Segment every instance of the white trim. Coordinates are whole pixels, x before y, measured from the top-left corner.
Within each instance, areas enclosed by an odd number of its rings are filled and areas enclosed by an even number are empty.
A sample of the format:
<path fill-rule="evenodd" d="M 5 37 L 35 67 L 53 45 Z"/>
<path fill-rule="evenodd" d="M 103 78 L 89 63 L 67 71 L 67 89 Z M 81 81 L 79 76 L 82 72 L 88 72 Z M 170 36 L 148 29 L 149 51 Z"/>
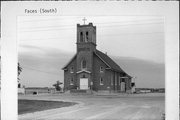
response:
<path fill-rule="evenodd" d="M 85 73 L 92 73 L 90 71 L 82 70 L 75 73 L 87 72 Z"/>

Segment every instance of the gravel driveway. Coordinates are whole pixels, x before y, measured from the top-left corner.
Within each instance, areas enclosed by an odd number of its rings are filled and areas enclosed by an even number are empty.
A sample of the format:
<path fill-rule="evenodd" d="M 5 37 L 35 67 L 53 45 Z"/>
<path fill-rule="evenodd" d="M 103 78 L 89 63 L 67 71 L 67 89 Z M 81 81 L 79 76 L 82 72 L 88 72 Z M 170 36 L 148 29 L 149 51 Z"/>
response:
<path fill-rule="evenodd" d="M 76 102 L 80 104 L 78 104 L 70 107 L 66 107 L 49 110 L 42 111 L 38 112 L 19 115 L 19 120 L 161 120 L 162 118 L 162 114 L 164 113 L 165 109 L 165 99 L 164 94 L 158 93 L 156 94 L 147 94 L 125 95 L 127 94 L 121 95 L 104 95 L 100 96 L 94 95 L 63 95 L 65 94 L 57 95 L 35 95 L 37 96 L 29 95 L 25 95 L 19 96 L 19 99 L 25 99 L 44 100 L 65 101 Z"/>

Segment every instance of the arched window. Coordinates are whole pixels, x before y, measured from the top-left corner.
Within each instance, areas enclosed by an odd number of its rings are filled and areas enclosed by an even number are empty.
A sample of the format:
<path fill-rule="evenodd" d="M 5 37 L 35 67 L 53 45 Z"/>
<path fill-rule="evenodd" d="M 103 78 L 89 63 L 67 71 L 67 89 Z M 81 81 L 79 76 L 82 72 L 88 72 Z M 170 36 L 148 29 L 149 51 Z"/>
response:
<path fill-rule="evenodd" d="M 80 42 L 83 42 L 83 32 L 80 32 Z"/>
<path fill-rule="evenodd" d="M 84 69 L 87 67 L 86 64 L 86 60 L 82 60 L 81 64 L 81 68 Z"/>
<path fill-rule="evenodd" d="M 100 76 L 100 85 L 104 85 L 103 80 L 102 76 L 101 78 Z"/>
<path fill-rule="evenodd" d="M 103 66 L 100 66 L 100 72 L 103 73 Z"/>
<path fill-rule="evenodd" d="M 74 67 L 71 67 L 70 69 L 70 73 L 74 73 Z"/>
<path fill-rule="evenodd" d="M 89 36 L 88 37 L 88 32 L 86 32 L 86 42 L 88 42 Z"/>
<path fill-rule="evenodd" d="M 70 85 L 73 85 L 74 83 L 74 81 L 73 76 L 70 80 Z"/>

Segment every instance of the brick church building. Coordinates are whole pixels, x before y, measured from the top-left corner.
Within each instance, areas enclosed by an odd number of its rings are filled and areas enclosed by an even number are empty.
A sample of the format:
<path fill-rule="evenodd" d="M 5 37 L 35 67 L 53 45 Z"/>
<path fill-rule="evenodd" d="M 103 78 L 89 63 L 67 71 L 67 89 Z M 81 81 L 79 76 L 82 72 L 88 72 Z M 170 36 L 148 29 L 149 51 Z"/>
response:
<path fill-rule="evenodd" d="M 131 79 L 132 77 L 122 70 L 119 65 L 114 62 L 108 55 L 96 49 L 96 26 L 95 26 L 91 23 L 87 24 L 83 25 L 77 24 L 77 52 L 67 64 L 63 67 L 64 73 L 64 87 L 65 91 L 70 90 L 85 90 L 102 91 L 123 92 L 127 92 L 131 90 Z"/>

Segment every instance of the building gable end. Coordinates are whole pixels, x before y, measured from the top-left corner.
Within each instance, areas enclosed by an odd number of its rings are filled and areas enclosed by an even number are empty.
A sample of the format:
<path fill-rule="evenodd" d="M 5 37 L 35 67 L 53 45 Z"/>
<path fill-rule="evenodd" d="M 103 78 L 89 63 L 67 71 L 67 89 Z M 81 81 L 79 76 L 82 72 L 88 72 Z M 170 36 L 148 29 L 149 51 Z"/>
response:
<path fill-rule="evenodd" d="M 97 57 L 104 63 L 109 67 L 105 69 L 111 69 L 110 65 L 106 62 L 104 62 L 106 61 L 102 59 L 99 55 L 94 52 Z"/>
<path fill-rule="evenodd" d="M 77 54 L 75 54 L 70 60 L 62 69 L 63 70 L 65 70 L 70 63 L 76 58 Z"/>

